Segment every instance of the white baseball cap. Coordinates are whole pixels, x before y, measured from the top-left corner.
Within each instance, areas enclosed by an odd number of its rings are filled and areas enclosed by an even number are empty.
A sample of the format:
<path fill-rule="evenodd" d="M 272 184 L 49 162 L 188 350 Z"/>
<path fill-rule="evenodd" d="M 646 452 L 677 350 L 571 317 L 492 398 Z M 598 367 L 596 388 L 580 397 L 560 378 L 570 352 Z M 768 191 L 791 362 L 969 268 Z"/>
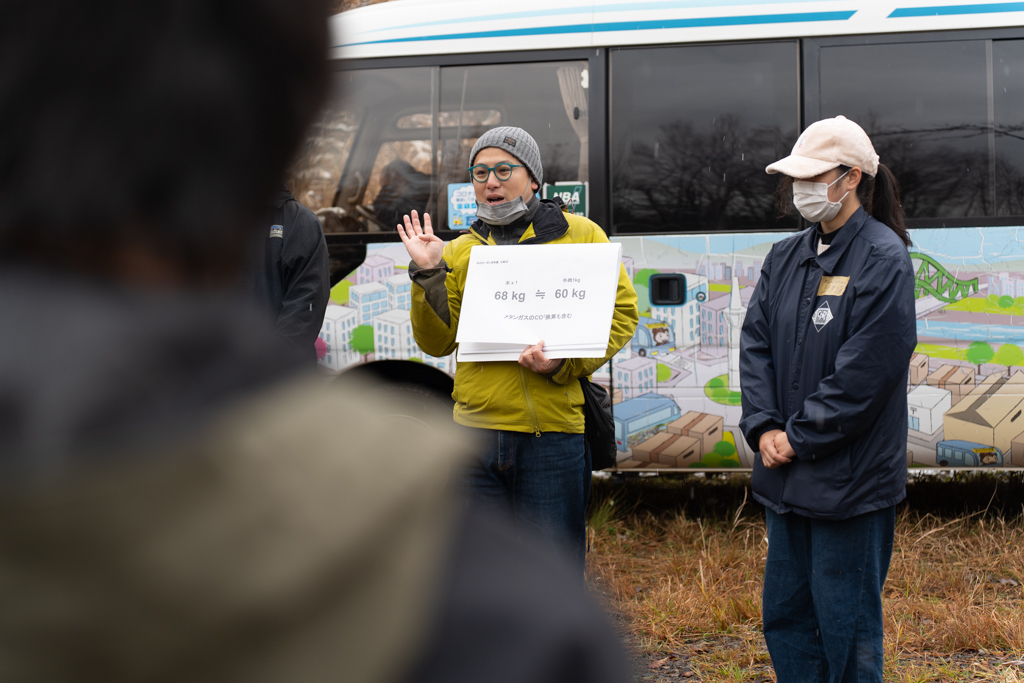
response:
<path fill-rule="evenodd" d="M 869 137 L 859 125 L 841 115 L 834 118 L 824 119 L 811 124 L 799 137 L 790 155 L 767 166 L 766 172 L 770 174 L 781 173 L 797 179 L 812 178 L 839 166 L 858 167 L 865 173 L 873 177 L 876 175 L 879 161 Z"/>

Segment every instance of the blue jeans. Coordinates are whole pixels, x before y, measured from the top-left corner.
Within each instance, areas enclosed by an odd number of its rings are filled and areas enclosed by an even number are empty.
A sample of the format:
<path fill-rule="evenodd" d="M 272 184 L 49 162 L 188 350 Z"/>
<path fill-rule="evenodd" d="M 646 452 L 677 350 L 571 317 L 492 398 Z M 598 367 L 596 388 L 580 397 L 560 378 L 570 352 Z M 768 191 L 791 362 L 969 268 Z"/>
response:
<path fill-rule="evenodd" d="M 518 527 L 546 541 L 556 552 L 576 562 L 582 572 L 586 555 L 585 518 L 591 478 L 590 456 L 583 434 L 547 432 L 537 436 L 532 433 L 481 429 L 489 446 L 467 470 L 463 478 L 463 487 L 472 506 L 484 508 L 513 518 Z"/>
<path fill-rule="evenodd" d="M 882 683 L 883 627 L 881 593 L 890 562 L 894 539 L 895 507 L 889 507 L 841 521 L 830 521 L 807 518 L 792 513 L 780 515 L 767 509 L 768 550 L 763 593 L 763 631 L 778 683 Z"/>

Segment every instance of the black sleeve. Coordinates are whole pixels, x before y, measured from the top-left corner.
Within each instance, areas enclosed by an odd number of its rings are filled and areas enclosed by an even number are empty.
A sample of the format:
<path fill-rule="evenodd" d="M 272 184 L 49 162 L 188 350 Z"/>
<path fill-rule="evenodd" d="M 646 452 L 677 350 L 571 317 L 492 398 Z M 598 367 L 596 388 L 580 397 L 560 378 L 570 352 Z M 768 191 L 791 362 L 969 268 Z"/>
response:
<path fill-rule="evenodd" d="M 511 525 L 477 512 L 464 514 L 457 528 L 452 553 L 438 593 L 438 605 L 424 653 L 401 683 L 561 683 L 568 680 L 583 683 L 626 683 L 632 679 L 623 646 L 609 620 L 587 592 L 584 579 L 559 558 L 550 557 L 531 539 L 520 539 Z"/>
<path fill-rule="evenodd" d="M 284 208 L 284 243 L 282 247 L 281 275 L 283 288 L 282 305 L 276 324 L 277 333 L 304 351 L 308 349 L 313 355 L 313 346 L 321 328 L 329 297 L 329 267 L 327 246 L 319 220 L 310 210 L 295 201 L 287 201 Z"/>
<path fill-rule="evenodd" d="M 749 303 L 741 329 L 740 369 L 742 414 L 740 422 L 740 428 L 748 444 L 754 452 L 759 452 L 759 440 L 764 433 L 773 429 L 782 429 L 785 423 L 776 401 L 776 380 L 771 345 L 771 323 L 768 299 L 773 251 L 770 251 L 763 264 L 761 274 Z"/>

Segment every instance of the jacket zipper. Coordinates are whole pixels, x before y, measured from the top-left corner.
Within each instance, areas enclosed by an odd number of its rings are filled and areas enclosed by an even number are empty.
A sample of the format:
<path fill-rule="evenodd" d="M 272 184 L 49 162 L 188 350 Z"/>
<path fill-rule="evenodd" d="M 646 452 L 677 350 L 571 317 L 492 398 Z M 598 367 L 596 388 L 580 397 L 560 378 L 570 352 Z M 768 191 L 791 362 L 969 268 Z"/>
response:
<path fill-rule="evenodd" d="M 541 433 L 533 403 L 528 389 L 525 371 L 525 369 L 520 365 L 519 370 L 521 385 L 530 414 L 534 429 L 535 436 L 540 437 Z"/>

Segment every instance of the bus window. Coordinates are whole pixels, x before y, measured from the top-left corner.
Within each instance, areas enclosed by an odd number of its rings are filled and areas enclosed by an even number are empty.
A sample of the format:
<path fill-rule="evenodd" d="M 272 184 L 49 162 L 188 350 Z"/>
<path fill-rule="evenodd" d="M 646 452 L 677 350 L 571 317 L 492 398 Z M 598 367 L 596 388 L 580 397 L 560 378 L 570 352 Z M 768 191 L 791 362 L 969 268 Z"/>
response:
<path fill-rule="evenodd" d="M 403 220 L 403 216 L 415 210 L 421 214 L 427 210 L 431 191 L 431 143 L 429 139 L 386 142 L 381 145 L 371 170 L 366 189 L 359 204 L 366 219 L 378 225 L 382 231 L 395 230 L 398 223 Z"/>
<path fill-rule="evenodd" d="M 995 129 L 994 138 L 997 212 L 1003 216 L 1011 215 L 1016 216 L 1024 215 L 1024 40 L 1008 40 L 1004 41 L 993 41 L 993 84 Z"/>
<path fill-rule="evenodd" d="M 315 211 L 331 205 L 340 177 L 348 156 L 353 136 L 358 126 L 357 113 L 346 109 L 336 110 L 327 109 L 311 128 L 290 170 L 287 185 L 298 200 Z"/>
<path fill-rule="evenodd" d="M 531 133 L 539 146 L 544 172 L 543 182 L 550 184 L 560 181 L 589 181 L 589 82 L 586 61 L 442 67 L 440 77 L 440 138 L 438 198 L 436 225 L 448 226 L 447 204 L 449 184 L 468 183 L 469 154 L 474 143 L 486 130 L 499 125 L 517 126 Z"/>
<path fill-rule="evenodd" d="M 778 179 L 764 173 L 765 166 L 789 153 L 798 133 L 798 47 L 794 41 L 758 44 L 617 49 L 611 53 L 610 109 L 613 228 L 615 233 L 796 229 L 795 218 L 778 219 L 772 197 Z"/>
<path fill-rule="evenodd" d="M 908 218 L 964 217 L 994 215 L 989 152 L 989 118 L 986 40 L 970 41 L 855 45 L 822 47 L 820 61 L 821 118 L 843 115 L 861 124 L 871 138 L 882 163 L 889 167 L 900 182 L 902 203 Z"/>
<path fill-rule="evenodd" d="M 427 185 L 426 196 L 430 191 L 430 120 L 433 67 L 374 69 L 336 72 L 332 85 L 332 96 L 322 122 L 313 127 L 309 140 L 292 169 L 289 184 L 294 194 L 320 217 L 326 233 L 351 232 L 377 232 L 394 230 L 393 215 L 399 208 L 425 210 L 423 185 Z M 398 124 L 408 121 L 410 116 L 424 113 L 428 128 Z"/>

